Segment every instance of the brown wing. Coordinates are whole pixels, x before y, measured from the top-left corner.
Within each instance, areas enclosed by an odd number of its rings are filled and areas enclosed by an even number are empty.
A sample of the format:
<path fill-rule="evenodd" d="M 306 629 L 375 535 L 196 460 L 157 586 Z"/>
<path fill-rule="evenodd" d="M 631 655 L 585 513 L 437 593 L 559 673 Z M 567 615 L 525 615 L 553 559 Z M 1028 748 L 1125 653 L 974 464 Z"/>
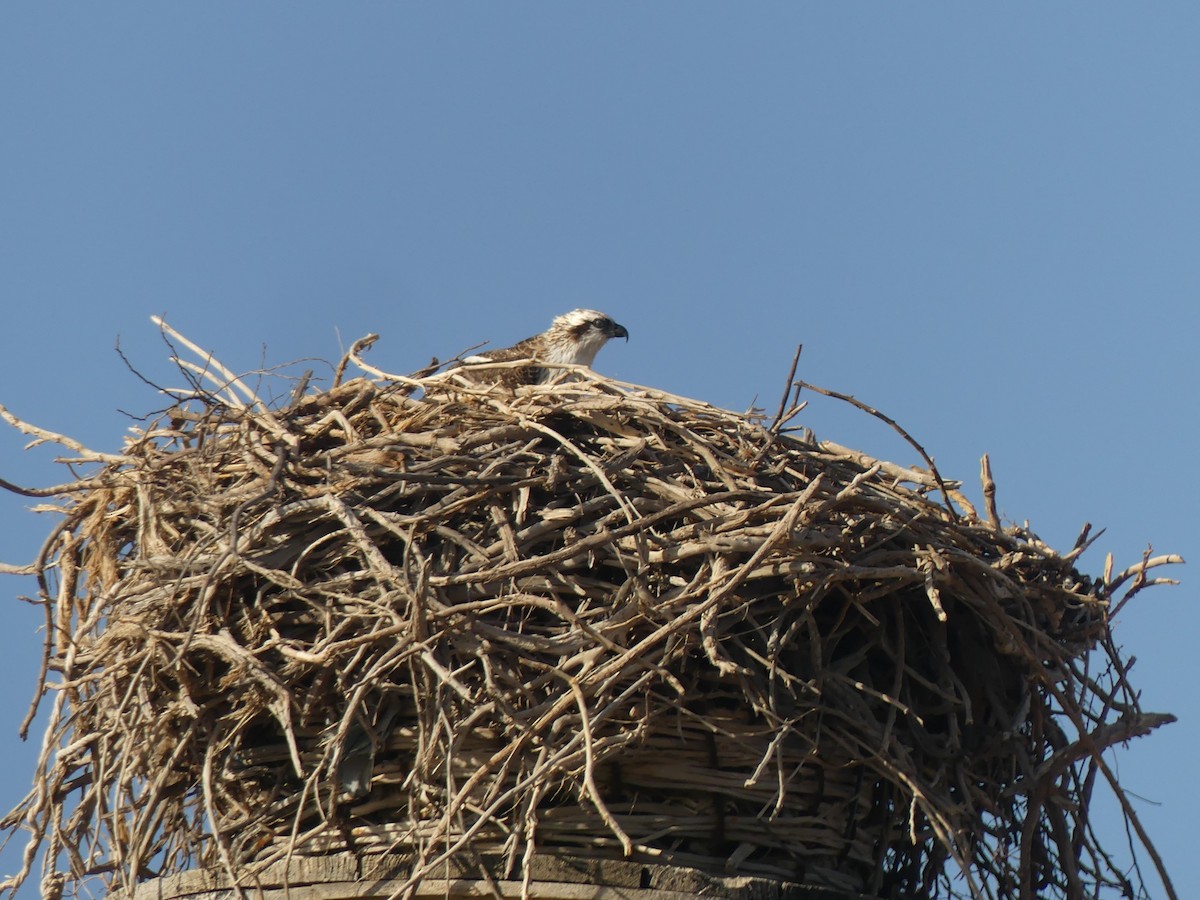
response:
<path fill-rule="evenodd" d="M 545 375 L 545 368 L 532 365 L 516 368 L 484 370 L 471 375 L 474 380 L 494 382 L 510 387 L 539 383 Z M 521 341 L 510 347 L 481 352 L 475 355 L 499 362 L 520 359 L 535 358 L 541 336 L 539 335 Z"/>

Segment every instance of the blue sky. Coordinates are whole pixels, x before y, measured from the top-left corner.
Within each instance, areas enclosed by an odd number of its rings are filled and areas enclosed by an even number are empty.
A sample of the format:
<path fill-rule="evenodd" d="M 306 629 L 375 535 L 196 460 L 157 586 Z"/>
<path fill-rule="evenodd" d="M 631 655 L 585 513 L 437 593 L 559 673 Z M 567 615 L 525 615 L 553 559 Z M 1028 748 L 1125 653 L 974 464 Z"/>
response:
<path fill-rule="evenodd" d="M 977 498 L 978 456 L 991 453 L 1002 513 L 1067 550 L 1084 520 L 1109 529 L 1082 564 L 1097 573 L 1109 551 L 1123 567 L 1147 547 L 1196 559 L 1196 479 L 1184 472 L 1197 437 L 1197 297 L 1200 293 L 1200 7 L 1190 4 L 563 3 L 292 3 L 4 4 L 0 17 L 0 401 L 20 416 L 104 450 L 116 449 L 129 418 L 164 404 L 120 363 L 115 341 L 147 375 L 171 381 L 166 351 L 148 317 L 157 313 L 237 370 L 309 357 L 335 361 L 354 338 L 379 332 L 371 363 L 401 373 L 487 339 L 500 346 L 540 331 L 554 314 L 579 306 L 601 308 L 628 327 L 632 338 L 600 353 L 599 371 L 735 408 L 775 404 L 796 343 L 804 343 L 800 377 L 857 396 L 894 416 Z M 1181 566 L 1182 585 L 1143 593 L 1117 622 L 1147 709 L 1176 712 L 1180 721 L 1118 755 L 1120 771 L 1183 896 L 1200 896 L 1193 855 L 1200 703 L 1184 672 L 1200 622 L 1193 575 Z M 2 653 L 11 660 L 0 696 L 0 807 L 22 795 L 35 750 L 15 737 L 37 670 L 40 614 L 12 598 L 32 587 L 6 578 Z M 918 460 L 877 421 L 816 399 L 801 419 L 821 436 L 905 463 Z M 0 560 L 28 561 L 51 525 L 22 499 L 0 496 Z M 47 451 L 22 452 L 18 435 L 0 431 L 0 478 L 34 486 L 64 481 Z M 0 872 L 18 864 L 10 847 Z"/>

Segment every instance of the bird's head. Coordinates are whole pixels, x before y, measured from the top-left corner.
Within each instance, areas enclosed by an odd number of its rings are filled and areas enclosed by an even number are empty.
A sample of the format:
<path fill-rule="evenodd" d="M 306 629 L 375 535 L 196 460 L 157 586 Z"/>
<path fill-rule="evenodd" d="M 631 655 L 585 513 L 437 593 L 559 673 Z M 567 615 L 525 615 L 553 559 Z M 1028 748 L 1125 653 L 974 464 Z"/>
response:
<path fill-rule="evenodd" d="M 602 312 L 586 309 L 578 309 L 556 317 L 546 335 L 547 343 L 553 362 L 571 363 L 591 366 L 600 348 L 610 339 L 616 337 L 629 338 L 627 329 Z"/>

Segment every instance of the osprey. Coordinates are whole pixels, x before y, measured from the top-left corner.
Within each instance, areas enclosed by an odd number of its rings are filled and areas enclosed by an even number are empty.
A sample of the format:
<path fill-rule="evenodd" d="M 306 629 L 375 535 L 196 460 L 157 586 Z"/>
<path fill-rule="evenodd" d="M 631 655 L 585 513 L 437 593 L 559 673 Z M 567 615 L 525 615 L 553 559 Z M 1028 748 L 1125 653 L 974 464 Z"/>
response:
<path fill-rule="evenodd" d="M 517 360 L 532 360 L 531 364 L 519 367 L 486 369 L 470 375 L 473 380 L 494 381 L 509 387 L 546 382 L 556 369 L 538 363 L 591 365 L 601 347 L 610 339 L 616 337 L 628 338 L 628 330 L 600 311 L 585 309 L 577 309 L 554 318 L 548 330 L 507 348 L 484 352 L 464 358 L 463 366 L 453 370 L 462 374 L 464 369 L 483 363 Z"/>

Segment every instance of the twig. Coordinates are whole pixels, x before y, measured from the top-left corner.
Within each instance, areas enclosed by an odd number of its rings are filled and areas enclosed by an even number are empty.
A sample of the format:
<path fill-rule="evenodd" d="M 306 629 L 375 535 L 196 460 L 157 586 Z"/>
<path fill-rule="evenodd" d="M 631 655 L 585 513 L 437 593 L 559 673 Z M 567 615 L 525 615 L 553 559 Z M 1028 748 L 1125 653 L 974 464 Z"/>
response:
<path fill-rule="evenodd" d="M 763 459 L 778 437 L 784 425 L 804 407 L 804 403 L 794 402 L 789 410 L 788 405 L 788 400 L 794 392 L 798 395 L 800 386 L 794 382 L 799 360 L 803 349 L 803 344 L 798 344 L 790 365 L 789 371 L 781 397 L 778 409 L 767 431 L 768 438 L 754 459 L 756 465 Z"/>
<path fill-rule="evenodd" d="M 926 463 L 943 496 L 947 510 L 956 521 L 959 517 L 950 498 L 949 491 L 932 458 L 914 438 L 893 419 L 849 395 L 816 386 L 805 381 L 796 381 L 797 386 L 846 402 L 886 423 L 917 451 Z"/>
<path fill-rule="evenodd" d="M 119 464 L 125 459 L 121 455 L 103 453 L 91 450 L 76 440 L 30 424 L 12 414 L 6 407 L 0 404 L 0 418 L 13 427 L 25 434 L 33 436 L 35 440 L 26 448 L 45 443 L 54 443 L 66 447 L 88 461 Z M 47 496 L 44 494 L 17 488 L 5 480 L 4 487 L 19 493 L 26 493 L 31 496 Z"/>
<path fill-rule="evenodd" d="M 997 531 L 1002 531 L 1002 525 L 996 507 L 996 485 L 992 475 L 989 455 L 985 453 L 981 458 L 981 470 L 980 475 L 988 520 Z"/>
<path fill-rule="evenodd" d="M 348 363 L 352 361 L 361 368 L 363 367 L 359 359 L 360 355 L 376 343 L 379 338 L 379 334 L 371 333 L 354 342 L 349 350 L 339 362 L 335 370 L 332 386 L 335 388 L 341 385 L 343 376 Z"/>

